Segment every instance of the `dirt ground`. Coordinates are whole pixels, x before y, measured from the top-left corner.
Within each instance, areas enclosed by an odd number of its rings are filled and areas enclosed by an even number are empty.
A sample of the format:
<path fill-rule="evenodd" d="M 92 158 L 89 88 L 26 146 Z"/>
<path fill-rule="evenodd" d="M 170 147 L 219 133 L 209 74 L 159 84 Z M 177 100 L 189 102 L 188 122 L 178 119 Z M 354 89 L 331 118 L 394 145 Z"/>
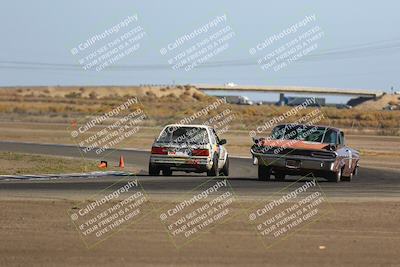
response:
<path fill-rule="evenodd" d="M 344 200 L 330 201 L 334 212 L 321 218 L 316 222 L 303 228 L 285 240 L 281 240 L 268 249 L 264 247 L 244 215 L 218 225 L 207 233 L 201 233 L 199 238 L 180 249 L 175 248 L 161 224 L 156 212 L 151 213 L 139 222 L 130 225 L 91 249 L 86 248 L 67 213 L 76 203 L 71 200 L 33 200 L 26 199 L 10 200 L 2 199 L 0 203 L 0 266 L 40 266 L 44 265 L 59 266 L 81 265 L 92 266 L 120 265 L 127 266 L 176 266 L 196 266 L 200 265 L 217 266 L 378 266 L 400 266 L 400 233 L 398 224 L 400 220 L 400 203 L 396 200 L 372 202 L 352 202 Z M 244 202 L 234 208 L 243 212 L 254 203 Z M 156 203 L 162 205 L 171 203 L 167 200 Z"/>

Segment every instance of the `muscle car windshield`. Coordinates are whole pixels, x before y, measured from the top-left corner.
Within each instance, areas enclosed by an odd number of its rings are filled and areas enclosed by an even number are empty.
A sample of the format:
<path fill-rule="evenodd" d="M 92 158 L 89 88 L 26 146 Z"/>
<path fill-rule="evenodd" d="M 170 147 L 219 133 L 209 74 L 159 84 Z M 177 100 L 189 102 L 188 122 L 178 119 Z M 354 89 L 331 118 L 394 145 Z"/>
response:
<path fill-rule="evenodd" d="M 287 124 L 289 125 L 280 125 L 273 129 L 272 136 L 273 139 L 296 140 L 312 142 L 324 143 L 336 143 L 336 132 L 329 129 L 328 131 L 326 127 L 321 127 L 302 125 L 293 125 Z M 334 142 L 330 141 L 335 140 Z"/>

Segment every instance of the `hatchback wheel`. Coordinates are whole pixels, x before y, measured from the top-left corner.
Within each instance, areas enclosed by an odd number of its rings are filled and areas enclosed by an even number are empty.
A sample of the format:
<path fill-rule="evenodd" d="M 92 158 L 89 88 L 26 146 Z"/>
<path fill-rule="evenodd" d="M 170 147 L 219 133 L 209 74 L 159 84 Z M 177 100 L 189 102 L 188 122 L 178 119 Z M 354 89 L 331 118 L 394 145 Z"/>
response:
<path fill-rule="evenodd" d="M 162 170 L 163 175 L 166 176 L 171 176 L 173 172 L 172 171 L 170 168 L 166 168 Z"/>
<path fill-rule="evenodd" d="M 211 170 L 207 171 L 207 176 L 217 177 L 219 173 L 218 170 L 218 158 L 216 157 L 214 157 L 213 164 Z"/>
<path fill-rule="evenodd" d="M 160 173 L 160 169 L 151 164 L 149 164 L 149 169 L 148 171 L 150 176 L 158 176 Z"/>
<path fill-rule="evenodd" d="M 226 161 L 223 168 L 222 169 L 220 173 L 221 175 L 225 176 L 229 176 L 229 158 L 227 155 Z"/>

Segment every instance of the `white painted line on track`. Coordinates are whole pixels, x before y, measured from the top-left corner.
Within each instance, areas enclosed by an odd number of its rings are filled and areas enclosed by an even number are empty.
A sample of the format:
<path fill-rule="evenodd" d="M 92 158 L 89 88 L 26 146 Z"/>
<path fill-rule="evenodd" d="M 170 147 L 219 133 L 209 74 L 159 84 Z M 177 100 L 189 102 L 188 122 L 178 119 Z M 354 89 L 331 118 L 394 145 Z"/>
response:
<path fill-rule="evenodd" d="M 42 180 L 55 179 L 76 178 L 93 178 L 107 176 L 127 176 L 134 175 L 133 173 L 127 172 L 111 171 L 107 171 L 109 172 L 94 172 L 78 173 L 56 174 L 49 174 L 27 175 L 0 175 L 0 180 L 11 180 L 15 179 L 22 180 Z"/>

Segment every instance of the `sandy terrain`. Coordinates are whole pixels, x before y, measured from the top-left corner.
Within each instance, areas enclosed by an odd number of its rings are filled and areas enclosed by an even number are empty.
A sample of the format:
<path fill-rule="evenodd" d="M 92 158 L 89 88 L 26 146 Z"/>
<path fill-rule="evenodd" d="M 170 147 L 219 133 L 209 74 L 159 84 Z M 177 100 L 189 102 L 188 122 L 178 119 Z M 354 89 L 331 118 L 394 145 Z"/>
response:
<path fill-rule="evenodd" d="M 174 247 L 159 220 L 156 212 L 150 214 L 141 221 L 131 225 L 112 236 L 92 249 L 87 249 L 80 239 L 78 234 L 66 212 L 76 204 L 71 200 L 23 200 L 13 201 L 1 200 L 0 205 L 0 266 L 19 266 L 23 265 L 38 266 L 44 265 L 59 266 L 79 265 L 98 266 L 114 265 L 133 266 L 167 265 L 192 266 L 204 265 L 213 266 L 318 266 L 378 266 L 400 266 L 400 234 L 398 226 L 400 219 L 399 202 L 362 202 L 358 203 L 340 202 L 333 202 L 334 213 L 321 219 L 297 232 L 292 236 L 275 244 L 269 250 L 264 247 L 243 215 L 219 225 L 208 233 L 201 233 L 200 237 L 179 250 Z M 243 201 L 242 207 L 236 206 L 239 211 L 243 211 L 253 203 Z M 167 202 L 154 202 L 161 205 L 168 204 Z"/>
<path fill-rule="evenodd" d="M 158 180 L 148 176 L 141 176 L 144 186 L 149 195 L 151 206 L 143 219 L 126 227 L 89 250 L 82 241 L 68 213 L 82 207 L 79 201 L 86 200 L 93 200 L 93 194 L 109 186 L 114 180 L 94 180 L 6 181 L 0 183 L 0 266 L 42 265 L 57 266 L 106 266 L 110 265 L 135 266 L 197 266 L 201 265 L 214 266 L 348 266 L 399 266 L 400 238 L 398 223 L 400 219 L 400 210 L 399 197 L 395 194 L 398 187 L 393 173 L 386 173 L 387 177 L 363 168 L 360 177 L 350 184 L 342 183 L 338 184 L 326 183 L 322 186 L 329 196 L 329 203 L 322 203 L 321 210 L 329 210 L 328 214 L 309 224 L 286 239 L 275 241 L 270 248 L 266 248 L 247 219 L 249 209 L 288 183 L 281 184 L 276 182 L 258 184 L 258 180 L 238 177 L 231 181 L 236 191 L 242 190 L 232 208 L 238 216 L 219 224 L 208 232 L 200 233 L 197 239 L 177 249 L 159 219 L 162 207 L 175 205 L 177 197 L 193 188 L 205 177 L 170 177 L 167 182 L 163 176 Z M 232 159 L 232 173 L 244 175 L 251 173 L 247 168 L 254 170 L 250 164 L 240 165 Z M 397 150 L 393 143 L 398 139 L 387 139 L 387 151 Z M 359 145 L 364 146 L 374 142 L 368 139 L 359 138 Z M 381 163 L 388 164 L 395 161 L 389 157 Z M 335 196 L 335 191 L 342 192 L 342 196 Z M 371 159 L 370 165 L 380 165 Z M 170 190 L 180 187 L 179 193 Z M 390 191 L 382 198 L 383 191 Z M 369 171 L 369 175 L 363 175 L 364 171 Z M 137 165 L 141 162 L 130 160 Z M 360 193 L 353 195 L 354 190 Z"/>

